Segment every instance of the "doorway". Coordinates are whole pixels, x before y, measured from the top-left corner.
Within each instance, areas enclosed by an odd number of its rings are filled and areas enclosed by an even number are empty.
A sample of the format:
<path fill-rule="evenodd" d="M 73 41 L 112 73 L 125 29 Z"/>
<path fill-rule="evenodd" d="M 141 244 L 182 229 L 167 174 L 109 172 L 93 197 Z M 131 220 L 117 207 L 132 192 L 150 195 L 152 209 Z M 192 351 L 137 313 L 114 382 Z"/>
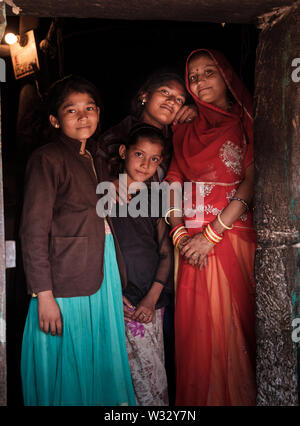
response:
<path fill-rule="evenodd" d="M 158 69 L 170 69 L 183 75 L 186 57 L 192 50 L 202 47 L 214 48 L 223 51 L 248 88 L 253 94 L 256 50 L 260 31 L 253 25 L 219 24 L 165 21 L 120 21 L 93 19 L 77 19 L 65 18 L 56 22 L 61 31 L 60 56 L 46 57 L 40 52 L 41 71 L 39 81 L 39 89 L 42 93 L 47 86 L 62 75 L 73 73 L 81 75 L 92 81 L 99 89 L 103 101 L 102 118 L 102 129 L 105 130 L 117 123 L 128 114 L 131 100 L 138 88 L 150 73 Z M 7 401 L 8 406 L 23 406 L 19 366 L 22 334 L 28 305 L 28 300 L 18 238 L 18 227 L 21 210 L 24 170 L 27 158 L 39 142 L 36 134 L 30 134 L 34 129 L 30 126 L 23 128 L 18 127 L 18 110 L 20 116 L 20 100 L 26 101 L 28 111 L 28 97 L 37 95 L 35 82 L 31 77 L 15 81 L 10 58 L 6 58 L 7 80 L 1 90 L 2 112 L 3 165 L 5 228 L 6 240 L 17 240 L 17 268 L 7 271 L 7 385 L 8 392 Z M 52 19 L 41 18 L 35 36 L 40 41 L 47 35 Z M 12 17 L 12 22 L 18 18 Z"/>

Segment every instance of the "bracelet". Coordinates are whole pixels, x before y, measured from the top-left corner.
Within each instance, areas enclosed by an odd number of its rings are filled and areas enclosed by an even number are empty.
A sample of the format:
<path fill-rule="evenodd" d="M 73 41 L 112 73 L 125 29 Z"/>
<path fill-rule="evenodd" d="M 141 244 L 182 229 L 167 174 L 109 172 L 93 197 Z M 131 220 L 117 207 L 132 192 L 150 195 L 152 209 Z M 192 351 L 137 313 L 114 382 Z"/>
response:
<path fill-rule="evenodd" d="M 165 216 L 166 217 L 168 217 L 171 212 L 174 211 L 180 211 L 181 215 L 182 213 L 182 209 L 175 207 L 171 207 L 173 208 L 169 208 L 166 213 Z"/>
<path fill-rule="evenodd" d="M 170 231 L 169 236 L 171 236 L 173 232 L 177 231 L 175 230 L 182 226 L 184 226 L 184 222 L 180 223 L 180 224 L 176 226 Z"/>
<path fill-rule="evenodd" d="M 167 220 L 169 216 L 170 213 L 174 211 L 179 211 L 181 214 L 182 216 L 182 209 L 176 208 L 170 208 L 166 213 L 164 217 L 165 218 L 165 222 L 169 225 L 170 225 L 169 221 Z"/>
<path fill-rule="evenodd" d="M 217 244 L 209 238 L 205 232 L 204 230 L 202 233 L 202 234 L 208 241 L 214 245 Z"/>
<path fill-rule="evenodd" d="M 190 235 L 187 233 L 185 234 L 180 237 L 179 238 L 176 242 L 175 248 L 176 247 L 177 249 L 179 244 L 181 240 L 181 239 L 185 238 L 183 237 Z"/>
<path fill-rule="evenodd" d="M 208 223 L 207 226 L 212 233 L 217 237 L 220 239 L 223 239 L 224 235 L 223 237 L 223 234 L 218 233 L 213 227 L 211 223 Z"/>
<path fill-rule="evenodd" d="M 216 243 L 218 243 L 222 241 L 223 237 L 221 236 L 219 236 L 213 232 L 213 230 L 209 224 L 208 224 L 204 231 L 207 236 L 213 241 Z"/>
<path fill-rule="evenodd" d="M 183 225 L 185 224 L 182 225 L 174 231 L 173 236 L 173 237 L 177 234 L 179 234 L 177 233 L 183 230 L 186 230 L 185 226 Z"/>
<path fill-rule="evenodd" d="M 219 241 L 214 238 L 208 231 L 206 227 L 203 232 L 203 235 L 211 242 L 215 244 L 217 244 Z"/>
<path fill-rule="evenodd" d="M 180 235 L 187 232 L 186 228 L 183 226 L 181 227 L 176 231 L 175 232 L 172 238 L 173 238 L 174 241 L 179 235 Z"/>
<path fill-rule="evenodd" d="M 182 237 L 187 236 L 189 235 L 187 231 L 185 230 L 181 232 L 174 237 L 173 238 L 173 243 L 175 247 L 176 245 L 176 244 Z"/>
<path fill-rule="evenodd" d="M 176 243 L 183 237 L 189 235 L 185 227 L 183 226 L 182 226 L 176 230 L 172 238 L 174 246 L 176 246 Z"/>
<path fill-rule="evenodd" d="M 229 227 L 223 223 L 220 217 L 221 213 L 219 213 L 217 217 L 217 218 L 219 222 L 225 229 L 229 230 L 233 229 L 234 226 L 232 224 L 231 227 Z"/>
<path fill-rule="evenodd" d="M 230 201 L 236 200 L 237 201 L 241 202 L 244 206 L 246 208 L 246 212 L 250 211 L 249 210 L 249 206 L 247 202 L 243 199 L 235 197 L 233 197 Z"/>

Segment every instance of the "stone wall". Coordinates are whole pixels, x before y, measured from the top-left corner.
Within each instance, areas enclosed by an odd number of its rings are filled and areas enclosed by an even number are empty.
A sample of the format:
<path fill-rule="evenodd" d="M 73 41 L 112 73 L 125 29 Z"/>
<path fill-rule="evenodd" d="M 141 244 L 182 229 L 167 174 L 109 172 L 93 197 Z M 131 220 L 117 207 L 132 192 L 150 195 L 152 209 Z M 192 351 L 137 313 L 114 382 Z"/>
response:
<path fill-rule="evenodd" d="M 294 9 L 279 19 L 275 24 L 271 21 L 263 29 L 257 51 L 255 99 L 256 105 L 255 128 L 255 168 L 256 176 L 255 199 L 255 222 L 258 235 L 258 246 L 255 269 L 257 286 L 256 297 L 257 363 L 258 405 L 298 405 L 297 363 L 298 353 L 297 343 L 292 340 L 292 320 L 300 316 L 299 304 L 300 296 L 300 246 L 299 241 L 300 189 L 300 83 L 292 81 L 292 73 L 295 69 L 292 65 L 293 58 L 300 57 L 300 9 Z"/>

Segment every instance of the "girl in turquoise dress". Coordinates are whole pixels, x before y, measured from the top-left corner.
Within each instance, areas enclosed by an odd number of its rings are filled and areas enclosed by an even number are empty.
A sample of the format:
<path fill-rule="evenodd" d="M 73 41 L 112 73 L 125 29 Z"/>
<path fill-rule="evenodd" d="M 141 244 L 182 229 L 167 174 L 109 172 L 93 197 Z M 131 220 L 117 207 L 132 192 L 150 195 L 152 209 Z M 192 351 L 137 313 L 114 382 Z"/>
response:
<path fill-rule="evenodd" d="M 20 234 L 28 291 L 32 295 L 23 336 L 21 366 L 24 404 L 31 406 L 99 406 L 136 405 L 126 350 L 122 297 L 123 271 L 124 267 L 111 223 L 97 216 L 96 209 L 97 198 L 96 187 L 101 176 L 97 176 L 93 161 L 93 147 L 87 149 L 91 140 L 87 140 L 97 131 L 100 112 L 97 90 L 91 83 L 79 77 L 70 76 L 55 83 L 50 89 L 48 95 L 48 114 L 50 122 L 56 133 L 54 141 L 41 147 L 33 153 L 27 165 L 25 195 Z"/>

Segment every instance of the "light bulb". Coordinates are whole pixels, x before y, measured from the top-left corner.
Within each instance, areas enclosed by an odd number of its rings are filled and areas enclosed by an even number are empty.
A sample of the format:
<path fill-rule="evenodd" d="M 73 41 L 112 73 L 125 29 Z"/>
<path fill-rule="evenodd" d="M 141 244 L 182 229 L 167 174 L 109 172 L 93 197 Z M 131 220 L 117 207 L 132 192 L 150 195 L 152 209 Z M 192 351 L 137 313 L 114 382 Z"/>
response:
<path fill-rule="evenodd" d="M 11 45 L 17 42 L 18 40 L 17 36 L 15 34 L 11 33 L 7 33 L 5 36 L 5 42 L 10 45 Z"/>

